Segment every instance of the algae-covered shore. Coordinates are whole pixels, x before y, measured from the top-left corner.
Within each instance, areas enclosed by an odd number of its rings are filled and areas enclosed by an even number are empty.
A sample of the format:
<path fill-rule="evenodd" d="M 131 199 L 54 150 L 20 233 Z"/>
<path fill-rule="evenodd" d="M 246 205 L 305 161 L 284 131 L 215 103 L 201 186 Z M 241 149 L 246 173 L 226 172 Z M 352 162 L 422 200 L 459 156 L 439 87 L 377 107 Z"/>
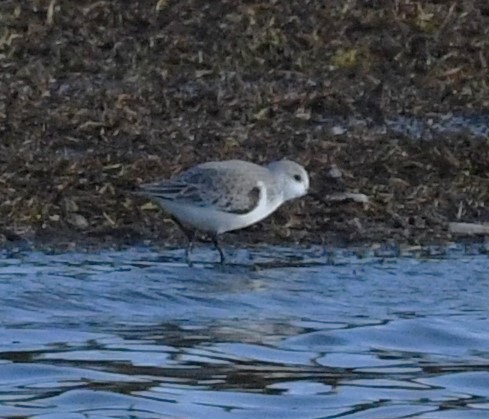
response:
<path fill-rule="evenodd" d="M 313 196 L 288 204 L 264 222 L 223 239 L 229 242 L 380 242 L 392 240 L 409 244 L 422 244 L 452 240 L 447 226 L 450 221 L 489 222 L 489 130 L 474 132 L 466 126 L 454 131 L 433 129 L 441 121 L 456 117 L 489 119 L 489 8 L 486 1 L 443 2 L 437 1 L 241 1 L 155 0 L 149 1 L 7 0 L 0 3 L 0 225 L 6 242 L 20 238 L 56 246 L 92 244 L 128 244 L 151 240 L 161 243 L 177 243 L 184 239 L 166 215 L 131 191 L 141 184 L 208 160 L 238 158 L 261 163 L 286 156 L 303 164 L 311 173 Z M 369 196 L 369 204 L 328 202 L 323 197 L 344 189 Z M 416 121 L 421 127 L 414 136 L 390 123 L 400 118 Z M 334 164 L 343 172 L 340 180 L 328 177 Z"/>

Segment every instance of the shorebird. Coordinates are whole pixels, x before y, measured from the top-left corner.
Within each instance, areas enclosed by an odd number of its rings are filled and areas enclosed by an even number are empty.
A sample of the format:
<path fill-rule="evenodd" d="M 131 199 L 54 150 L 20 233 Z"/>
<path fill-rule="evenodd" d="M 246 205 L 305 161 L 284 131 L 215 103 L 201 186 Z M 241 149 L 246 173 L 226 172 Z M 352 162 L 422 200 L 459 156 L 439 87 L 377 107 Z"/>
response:
<path fill-rule="evenodd" d="M 200 164 L 170 178 L 141 186 L 142 194 L 148 196 L 169 213 L 189 239 L 185 254 L 189 264 L 196 230 L 209 235 L 220 256 L 220 263 L 224 263 L 225 257 L 217 239 L 222 233 L 247 227 L 267 217 L 285 202 L 305 195 L 309 188 L 309 178 L 305 169 L 300 165 L 292 161 L 286 160 L 275 161 L 265 166 L 239 160 L 230 160 L 226 161 L 213 161 Z"/>

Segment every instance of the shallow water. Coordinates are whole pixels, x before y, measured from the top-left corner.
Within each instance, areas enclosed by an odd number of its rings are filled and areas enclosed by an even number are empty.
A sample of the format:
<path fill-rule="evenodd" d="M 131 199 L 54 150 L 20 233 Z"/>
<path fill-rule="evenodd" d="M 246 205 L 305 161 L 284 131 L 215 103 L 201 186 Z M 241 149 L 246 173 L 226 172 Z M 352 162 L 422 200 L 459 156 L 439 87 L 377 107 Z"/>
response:
<path fill-rule="evenodd" d="M 235 251 L 230 258 L 241 263 L 222 268 L 210 262 L 217 256 L 201 246 L 193 257 L 207 261 L 188 268 L 181 260 L 181 251 L 156 251 L 145 248 L 94 253 L 45 254 L 33 251 L 5 252 L 0 257 L 0 417 L 77 418 L 131 417 L 136 418 L 260 418 L 476 418 L 489 418 L 489 257 L 456 249 L 426 257 L 383 257 L 368 255 L 360 257 L 346 250 L 325 253 L 321 248 L 298 249 L 274 248 Z"/>

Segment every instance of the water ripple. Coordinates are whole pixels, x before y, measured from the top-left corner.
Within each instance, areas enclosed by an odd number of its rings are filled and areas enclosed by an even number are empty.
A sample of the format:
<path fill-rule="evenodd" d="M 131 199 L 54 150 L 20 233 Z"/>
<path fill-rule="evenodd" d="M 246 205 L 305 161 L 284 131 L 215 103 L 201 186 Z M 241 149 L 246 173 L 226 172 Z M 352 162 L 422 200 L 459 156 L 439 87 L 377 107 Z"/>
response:
<path fill-rule="evenodd" d="M 489 413 L 489 357 L 487 255 L 454 250 L 432 257 L 357 257 L 355 251 L 338 251 L 334 258 L 319 248 L 299 249 L 263 248 L 238 256 L 239 264 L 221 268 L 211 263 L 212 253 L 201 247 L 196 253 L 203 261 L 190 268 L 180 261 L 181 252 L 174 250 L 159 252 L 145 248 L 133 248 L 126 251 L 78 252 L 51 255 L 33 251 L 11 252 L 0 256 L 0 417 L 25 416 L 44 418 L 112 417 L 315 418 L 487 417 Z"/>

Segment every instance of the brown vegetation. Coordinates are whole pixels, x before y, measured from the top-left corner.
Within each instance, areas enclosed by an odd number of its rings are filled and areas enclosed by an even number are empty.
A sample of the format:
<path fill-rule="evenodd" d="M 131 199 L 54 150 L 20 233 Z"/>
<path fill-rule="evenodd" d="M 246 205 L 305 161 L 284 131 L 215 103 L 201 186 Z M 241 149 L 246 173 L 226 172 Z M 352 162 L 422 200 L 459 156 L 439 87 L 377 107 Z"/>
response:
<path fill-rule="evenodd" d="M 346 188 L 370 196 L 370 205 L 326 203 L 310 198 L 292 204 L 264 223 L 267 228 L 252 227 L 253 234 L 238 233 L 242 240 L 261 241 L 299 240 L 309 242 L 330 240 L 379 241 L 394 238 L 413 243 L 448 239 L 447 221 L 489 221 L 489 141 L 463 132 L 450 136 L 439 133 L 428 138 L 415 139 L 381 129 L 384 119 L 402 114 L 421 118 L 453 112 L 476 115 L 487 113 L 489 102 L 489 9 L 486 1 L 417 1 L 399 0 L 339 1 L 152 0 L 127 1 L 37 0 L 25 2 L 5 0 L 0 5 L 0 223 L 7 231 L 53 243 L 75 240 L 133 242 L 148 239 L 174 240 L 176 228 L 153 206 L 129 193 L 138 183 L 164 177 L 202 161 L 235 158 L 264 162 L 285 156 L 303 163 L 311 173 L 314 191 L 320 197 L 330 193 L 329 164 L 336 163 L 342 170 Z M 368 122 L 339 132 L 324 120 L 356 117 Z"/>

